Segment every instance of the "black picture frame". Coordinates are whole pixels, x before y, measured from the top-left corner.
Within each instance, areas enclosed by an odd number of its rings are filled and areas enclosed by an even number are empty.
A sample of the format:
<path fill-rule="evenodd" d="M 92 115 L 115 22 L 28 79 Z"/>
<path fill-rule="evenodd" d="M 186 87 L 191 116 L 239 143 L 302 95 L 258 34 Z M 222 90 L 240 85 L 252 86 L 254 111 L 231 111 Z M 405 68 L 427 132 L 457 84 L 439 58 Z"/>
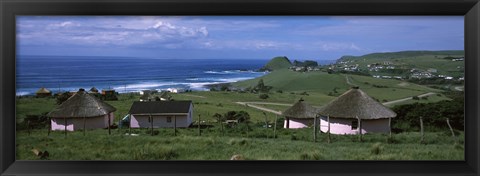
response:
<path fill-rule="evenodd" d="M 480 4 L 478 0 L 274 0 L 137 0 L 0 0 L 0 6 L 1 18 L 0 22 L 1 44 L 0 51 L 1 55 L 0 66 L 1 70 L 0 91 L 1 107 L 0 126 L 0 172 L 4 175 L 248 175 L 357 175 L 460 175 L 469 176 L 479 175 L 480 164 L 479 115 L 479 71 L 480 47 Z M 465 97 L 465 161 L 15 161 L 15 22 L 15 15 L 465 15 Z"/>

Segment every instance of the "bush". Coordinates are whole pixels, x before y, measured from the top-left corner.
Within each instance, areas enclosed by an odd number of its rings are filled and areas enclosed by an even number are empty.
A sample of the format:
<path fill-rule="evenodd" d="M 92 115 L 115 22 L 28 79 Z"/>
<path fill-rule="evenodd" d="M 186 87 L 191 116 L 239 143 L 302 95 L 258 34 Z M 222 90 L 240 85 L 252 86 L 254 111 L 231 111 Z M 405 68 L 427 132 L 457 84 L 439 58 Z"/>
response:
<path fill-rule="evenodd" d="M 421 99 L 417 96 L 413 96 L 412 99 L 415 100 L 419 100 Z"/>
<path fill-rule="evenodd" d="M 381 151 L 383 148 L 381 145 L 381 143 L 376 143 L 372 145 L 371 149 L 371 153 L 377 155 L 381 153 Z"/>
<path fill-rule="evenodd" d="M 260 94 L 259 97 L 261 99 L 266 99 L 270 97 L 266 94 Z"/>

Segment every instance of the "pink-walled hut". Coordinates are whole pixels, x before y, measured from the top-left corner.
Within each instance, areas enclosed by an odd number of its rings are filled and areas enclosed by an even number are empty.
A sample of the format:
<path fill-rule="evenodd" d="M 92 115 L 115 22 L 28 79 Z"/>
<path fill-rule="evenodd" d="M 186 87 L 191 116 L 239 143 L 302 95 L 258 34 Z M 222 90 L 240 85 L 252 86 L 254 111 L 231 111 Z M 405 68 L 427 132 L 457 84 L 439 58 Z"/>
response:
<path fill-rule="evenodd" d="M 330 122 L 330 133 L 335 134 L 353 134 L 376 133 L 388 133 L 391 129 L 391 118 L 396 117 L 396 113 L 373 99 L 357 87 L 354 87 L 336 98 L 320 109 L 319 114 L 321 115 L 320 120 L 320 130 L 323 132 L 328 132 L 328 126 Z"/>
<path fill-rule="evenodd" d="M 109 125 L 113 124 L 114 118 L 113 112 L 116 111 L 116 108 L 87 93 L 84 89 L 81 89 L 73 95 L 59 106 L 46 115 L 51 118 L 51 130 L 62 130 L 73 131 L 87 129 L 91 129 L 108 128 Z"/>

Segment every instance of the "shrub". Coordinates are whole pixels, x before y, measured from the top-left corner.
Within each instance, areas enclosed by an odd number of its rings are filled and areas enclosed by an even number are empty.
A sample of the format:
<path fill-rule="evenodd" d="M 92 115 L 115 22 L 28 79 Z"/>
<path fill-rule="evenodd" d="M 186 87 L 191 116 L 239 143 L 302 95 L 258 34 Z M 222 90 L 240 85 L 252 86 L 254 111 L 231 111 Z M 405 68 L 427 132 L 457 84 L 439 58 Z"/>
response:
<path fill-rule="evenodd" d="M 417 96 L 413 96 L 412 99 L 415 100 L 419 100 L 421 99 Z"/>
<path fill-rule="evenodd" d="M 270 97 L 266 94 L 260 94 L 259 97 L 261 99 L 266 99 Z"/>
<path fill-rule="evenodd" d="M 376 155 L 380 154 L 383 147 L 382 148 L 381 143 L 376 143 L 372 145 L 371 149 L 371 153 Z"/>

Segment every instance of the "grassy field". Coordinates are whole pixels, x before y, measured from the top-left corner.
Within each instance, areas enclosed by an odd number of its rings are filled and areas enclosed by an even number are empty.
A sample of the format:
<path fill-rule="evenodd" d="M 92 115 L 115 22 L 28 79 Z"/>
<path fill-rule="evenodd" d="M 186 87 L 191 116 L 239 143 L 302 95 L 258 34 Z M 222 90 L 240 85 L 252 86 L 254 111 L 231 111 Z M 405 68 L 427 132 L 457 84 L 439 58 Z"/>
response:
<path fill-rule="evenodd" d="M 95 130 L 87 131 L 85 137 L 82 131 L 69 132 L 66 138 L 63 132 L 52 132 L 49 137 L 46 130 L 35 130 L 29 136 L 25 130 L 17 133 L 17 160 L 37 160 L 41 158 L 33 154 L 32 149 L 49 152 L 48 160 L 228 160 L 234 155 L 239 155 L 248 160 L 460 160 L 464 160 L 463 133 L 458 138 L 460 143 L 456 144 L 448 132 L 426 133 L 424 143 L 420 144 L 420 133 L 408 133 L 394 134 L 392 139 L 388 141 L 388 135 L 380 134 L 368 134 L 363 137 L 363 142 L 359 142 L 357 136 L 349 135 L 332 135 L 332 143 L 327 143 L 327 134 L 319 134 L 316 144 L 312 141 L 312 128 L 300 129 L 277 129 L 277 138 L 273 138 L 273 132 L 271 128 L 252 127 L 252 131 L 246 132 L 235 128 L 229 129 L 222 135 L 220 128 L 213 127 L 208 129 L 202 129 L 202 133 L 199 137 L 196 129 L 177 129 L 177 136 L 173 136 L 173 129 L 158 129 L 158 135 L 150 136 L 148 129 L 134 130 L 140 136 L 129 136 L 126 129 L 115 129 L 112 134 L 108 135 L 107 130 Z"/>
<path fill-rule="evenodd" d="M 279 116 L 236 103 L 237 102 L 266 102 L 288 104 L 293 104 L 301 98 L 313 106 L 322 106 L 349 89 L 353 83 L 372 96 L 380 100 L 394 100 L 432 92 L 442 94 L 439 90 L 396 80 L 385 80 L 362 76 L 321 73 L 323 72 L 301 73 L 278 69 L 263 77 L 265 85 L 273 86 L 273 90 L 268 93 L 269 99 L 260 99 L 259 94 L 223 91 L 202 91 L 171 94 L 174 100 L 192 100 L 194 105 L 194 125 L 198 122 L 199 115 L 204 126 L 199 137 L 197 128 L 178 129 L 176 137 L 172 129 L 155 129 L 152 137 L 147 129 L 136 129 L 132 132 L 140 136 L 125 135 L 129 129 L 113 129 L 111 135 L 104 129 L 86 131 L 86 137 L 82 131 L 68 132 L 66 139 L 63 132 L 55 131 L 47 137 L 47 129 L 34 129 L 30 134 L 25 130 L 17 130 L 17 159 L 22 160 L 41 159 L 33 154 L 32 149 L 46 150 L 51 154 L 47 159 L 56 160 L 228 160 L 233 155 L 242 155 L 245 159 L 254 160 L 415 160 L 464 160 L 463 137 L 462 131 L 458 137 L 459 141 L 455 144 L 447 128 L 442 132 L 426 132 L 424 144 L 420 144 L 420 133 L 404 133 L 394 134 L 392 139 L 388 140 L 388 136 L 384 134 L 366 134 L 363 142 L 359 142 L 357 136 L 332 135 L 332 143 L 327 143 L 327 135 L 319 134 L 316 144 L 312 140 L 313 129 L 283 129 L 283 118 Z M 21 124 L 26 115 L 38 115 L 47 113 L 57 106 L 54 98 L 23 98 L 17 98 L 17 123 Z M 229 111 L 247 111 L 251 119 L 251 124 L 240 124 L 236 127 L 222 129 L 213 116 L 216 113 L 224 114 Z M 139 100 L 140 94 L 119 94 L 119 101 L 105 101 L 118 109 L 114 114 L 116 123 L 126 115 L 134 101 Z M 263 128 L 265 118 L 273 126 L 276 116 L 278 120 L 276 138 L 273 138 L 273 128 Z M 435 102 L 449 98 L 434 95 L 427 99 L 415 100 L 420 102 Z M 256 85 L 258 79 L 235 83 L 234 85 L 246 87 Z M 289 106 L 269 105 L 257 105 L 279 111 L 285 110 Z M 412 103 L 415 101 L 411 100 L 401 103 Z M 346 80 L 348 75 L 349 84 Z"/>

